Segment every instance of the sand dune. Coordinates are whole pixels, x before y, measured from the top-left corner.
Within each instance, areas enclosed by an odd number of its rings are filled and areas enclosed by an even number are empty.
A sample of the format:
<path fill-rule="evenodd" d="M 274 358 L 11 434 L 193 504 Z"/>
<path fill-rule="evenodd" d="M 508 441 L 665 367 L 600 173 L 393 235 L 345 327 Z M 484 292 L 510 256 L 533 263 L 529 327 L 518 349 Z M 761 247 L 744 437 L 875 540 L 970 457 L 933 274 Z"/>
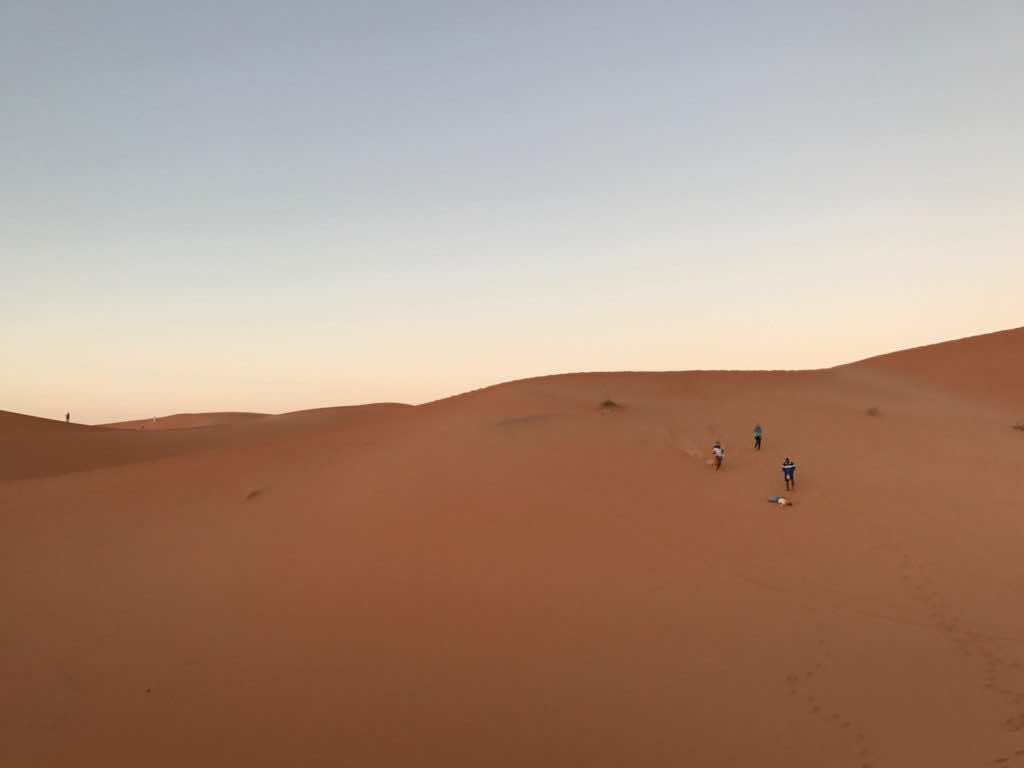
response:
<path fill-rule="evenodd" d="M 978 400 L 1002 406 L 1021 406 L 1021 382 L 1024 375 L 1024 329 L 1020 328 L 963 339 L 943 344 L 926 346 L 873 358 L 849 367 L 874 372 L 884 372 L 892 376 Z"/>
<path fill-rule="evenodd" d="M 410 407 L 396 404 L 376 404 L 372 405 L 332 408 L 270 416 L 246 414 L 252 418 L 217 420 L 222 414 L 211 414 L 211 419 L 203 420 L 204 414 L 189 414 L 189 418 L 168 422 L 194 425 L 145 430 L 120 426 L 83 426 L 0 411 L 0 482 L 31 477 L 50 476 L 151 461 L 167 457 L 221 450 L 251 450 L 258 447 L 296 441 L 305 446 L 329 433 L 368 421 L 375 421 Z"/>
<path fill-rule="evenodd" d="M 576 374 L 508 383 L 417 407 L 384 404 L 263 417 L 178 420 L 201 429 L 142 430 L 81 427 L 0 412 L 0 605 L 3 609 L 0 766 L 490 765 L 881 766 L 1024 765 L 1024 471 L 1024 434 L 1009 427 L 1024 414 L 1024 328 L 817 371 Z M 782 511 L 765 500 L 782 489 L 780 462 L 788 454 L 798 462 L 796 505 Z M 717 474 L 705 464 L 713 438 L 726 444 L 726 466 Z M 749 432 L 757 420 L 765 426 L 765 448 L 754 453 Z"/>
<path fill-rule="evenodd" d="M 240 412 L 214 412 L 212 413 L 182 413 L 163 417 L 111 423 L 103 426 L 116 429 L 162 430 L 177 429 L 191 429 L 232 424 L 267 417 L 267 414 Z"/>

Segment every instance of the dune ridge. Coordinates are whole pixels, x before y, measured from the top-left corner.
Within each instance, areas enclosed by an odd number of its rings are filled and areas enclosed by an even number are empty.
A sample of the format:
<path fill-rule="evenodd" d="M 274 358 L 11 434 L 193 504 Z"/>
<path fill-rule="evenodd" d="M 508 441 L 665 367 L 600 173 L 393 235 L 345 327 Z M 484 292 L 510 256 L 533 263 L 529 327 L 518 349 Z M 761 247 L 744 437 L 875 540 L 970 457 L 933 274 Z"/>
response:
<path fill-rule="evenodd" d="M 180 429 L 192 429 L 238 423 L 254 419 L 265 418 L 269 414 L 242 412 L 205 412 L 201 413 L 182 413 L 148 419 L 133 420 L 109 423 L 100 426 L 115 429 L 144 429 L 157 430 Z"/>

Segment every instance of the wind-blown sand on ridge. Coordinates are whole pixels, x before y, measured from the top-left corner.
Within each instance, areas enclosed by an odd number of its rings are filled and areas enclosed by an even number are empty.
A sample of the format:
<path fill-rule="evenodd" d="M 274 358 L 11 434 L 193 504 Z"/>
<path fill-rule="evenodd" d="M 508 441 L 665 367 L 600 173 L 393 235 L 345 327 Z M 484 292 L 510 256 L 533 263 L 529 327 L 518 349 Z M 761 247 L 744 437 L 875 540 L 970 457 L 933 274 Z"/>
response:
<path fill-rule="evenodd" d="M 791 373 L 588 374 L 520 381 L 423 406 L 328 410 L 162 434 L 22 423 L 20 441 L 0 442 L 2 464 L 19 468 L 0 484 L 0 603 L 6 619 L 0 704 L 0 765 L 570 765 L 947 766 L 1024 761 L 1024 617 L 1020 612 L 1024 435 L 1008 427 L 1024 408 L 1024 330 L 998 335 L 1000 393 L 968 374 L 935 382 L 920 361 L 973 355 L 982 342 L 967 340 L 826 371 Z M 778 511 L 765 498 L 782 490 L 779 464 L 787 453 L 798 461 L 796 507 Z M 703 461 L 716 437 L 726 443 L 726 465 L 717 475 Z M 749 431 L 758 419 L 765 427 L 765 449 L 752 451 Z M 18 452 L 36 440 L 35 465 Z M 623 405 L 611 413 L 597 407 L 608 397 Z"/>

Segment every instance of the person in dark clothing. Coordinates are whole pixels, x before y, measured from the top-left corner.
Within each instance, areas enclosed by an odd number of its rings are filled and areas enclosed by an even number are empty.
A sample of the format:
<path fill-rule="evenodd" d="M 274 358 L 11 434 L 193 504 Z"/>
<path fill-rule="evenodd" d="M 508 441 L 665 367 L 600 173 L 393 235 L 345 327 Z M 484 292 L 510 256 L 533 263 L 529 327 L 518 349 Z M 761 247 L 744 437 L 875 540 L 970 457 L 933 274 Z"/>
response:
<path fill-rule="evenodd" d="M 66 415 L 65 419 L 66 423 L 69 423 L 70 421 L 70 414 L 69 411 Z"/>
<path fill-rule="evenodd" d="M 788 457 L 786 457 L 782 465 L 782 467 L 786 489 L 789 490 L 795 489 L 795 474 L 796 464 Z"/>
<path fill-rule="evenodd" d="M 754 442 L 754 446 L 756 450 L 760 450 L 762 442 L 763 432 L 762 426 L 758 423 L 754 428 L 753 432 Z"/>

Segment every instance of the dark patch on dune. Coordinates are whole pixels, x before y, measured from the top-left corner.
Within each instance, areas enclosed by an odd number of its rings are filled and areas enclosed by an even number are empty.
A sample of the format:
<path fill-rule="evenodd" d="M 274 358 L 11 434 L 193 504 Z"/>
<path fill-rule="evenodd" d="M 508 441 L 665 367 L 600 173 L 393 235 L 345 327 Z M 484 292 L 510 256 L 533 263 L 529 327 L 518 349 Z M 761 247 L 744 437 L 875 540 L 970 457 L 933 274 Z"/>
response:
<path fill-rule="evenodd" d="M 881 416 L 881 409 L 877 406 L 872 406 L 865 411 L 866 415 L 873 417 L 877 417 Z"/>
<path fill-rule="evenodd" d="M 263 488 L 259 488 L 250 491 L 245 497 L 245 501 L 247 502 L 256 498 L 257 498 L 263 494 L 264 490 Z"/>
<path fill-rule="evenodd" d="M 610 399 L 606 399 L 600 404 L 599 409 L 602 412 L 613 412 L 619 410 L 623 407 L 620 403 Z"/>

